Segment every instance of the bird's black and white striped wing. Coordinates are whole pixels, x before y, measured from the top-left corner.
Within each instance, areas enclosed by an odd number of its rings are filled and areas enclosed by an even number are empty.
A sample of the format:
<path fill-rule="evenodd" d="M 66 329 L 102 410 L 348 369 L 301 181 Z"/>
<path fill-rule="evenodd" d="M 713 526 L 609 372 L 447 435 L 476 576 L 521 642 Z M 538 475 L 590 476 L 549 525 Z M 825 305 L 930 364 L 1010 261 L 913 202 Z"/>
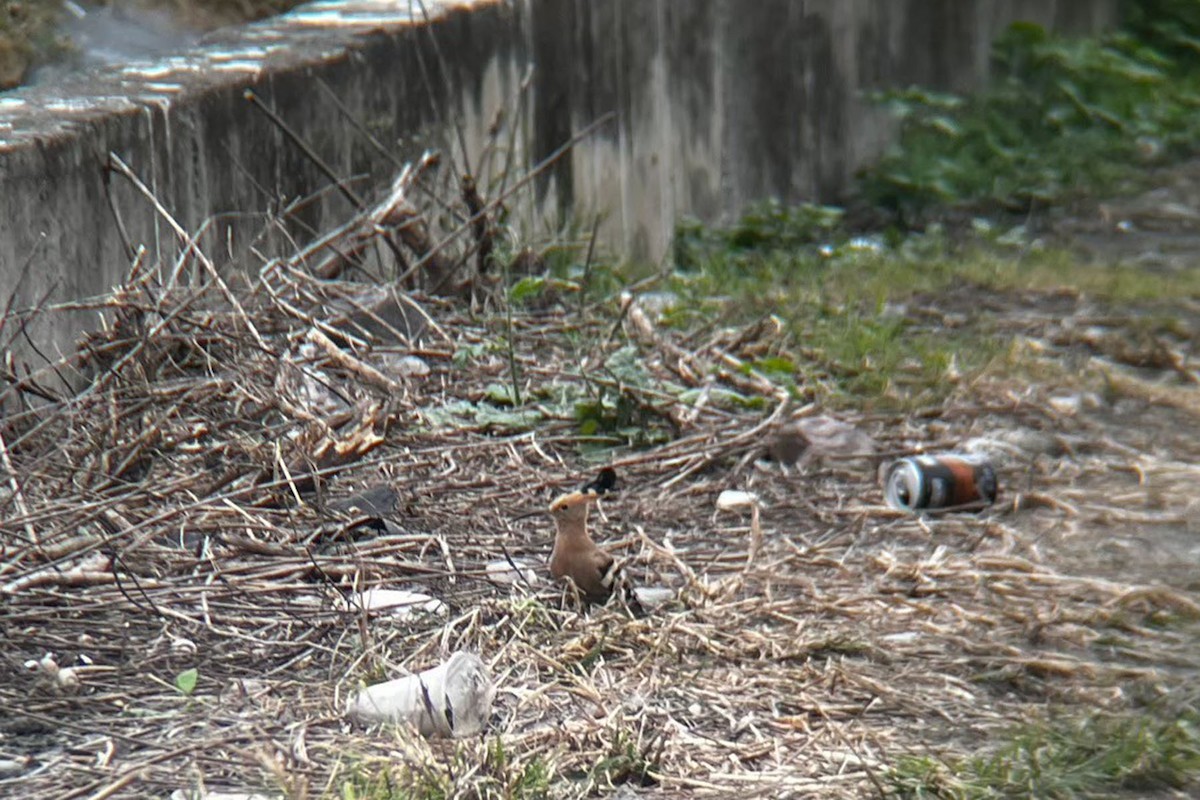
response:
<path fill-rule="evenodd" d="M 645 612 L 637 597 L 632 584 L 622 569 L 622 564 L 607 553 L 602 553 L 604 563 L 598 564 L 601 569 L 601 584 L 604 588 L 606 601 L 615 595 L 632 612 L 637 616 L 644 616 Z"/>

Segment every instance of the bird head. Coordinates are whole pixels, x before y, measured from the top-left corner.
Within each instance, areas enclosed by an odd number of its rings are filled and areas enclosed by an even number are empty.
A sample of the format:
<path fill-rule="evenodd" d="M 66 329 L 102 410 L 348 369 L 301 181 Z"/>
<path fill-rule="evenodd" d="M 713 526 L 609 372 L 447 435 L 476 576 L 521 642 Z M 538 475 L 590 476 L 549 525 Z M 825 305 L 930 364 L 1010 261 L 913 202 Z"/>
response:
<path fill-rule="evenodd" d="M 549 511 L 560 526 L 564 523 L 575 524 L 586 523 L 588 507 L 600 497 L 597 493 L 590 491 L 574 491 L 556 498 L 549 506 Z"/>

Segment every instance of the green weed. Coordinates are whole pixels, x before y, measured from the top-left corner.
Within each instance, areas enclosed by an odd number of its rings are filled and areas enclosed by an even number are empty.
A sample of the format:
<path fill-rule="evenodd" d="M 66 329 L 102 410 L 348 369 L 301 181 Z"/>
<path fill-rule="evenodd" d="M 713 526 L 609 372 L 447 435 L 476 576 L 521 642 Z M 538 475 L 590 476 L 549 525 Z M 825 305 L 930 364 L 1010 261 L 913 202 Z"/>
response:
<path fill-rule="evenodd" d="M 687 221 L 678 228 L 674 272 L 666 283 L 676 302 L 663 313 L 663 324 L 690 331 L 713 319 L 738 326 L 768 318 L 780 321 L 783 333 L 751 366 L 797 397 L 833 405 L 911 408 L 942 401 L 959 385 L 987 371 L 1003 373 L 1017 369 L 1011 337 L 991 331 L 979 299 L 995 297 L 1015 307 L 1041 294 L 1065 291 L 1124 306 L 1131 319 L 1139 316 L 1158 334 L 1181 329 L 1171 309 L 1182 298 L 1200 298 L 1200 273 L 1191 271 L 1151 274 L 1135 266 L 1094 264 L 1031 239 L 1022 226 L 1003 228 L 977 219 L 972 230 L 952 237 L 936 224 L 921 233 L 856 235 L 841 225 L 838 209 L 806 206 L 787 210 L 769 201 L 728 228 L 708 228 Z"/>
<path fill-rule="evenodd" d="M 1194 3 L 1163 0 L 1151 3 L 1131 3 L 1125 28 L 1099 37 L 1073 38 L 1052 34 L 1031 23 L 1015 23 L 994 45 L 994 80 L 986 90 L 967 98 L 916 88 L 881 95 L 901 124 L 901 136 L 886 156 L 863 174 L 862 189 L 871 202 L 903 212 L 951 202 L 1021 210 L 1091 191 L 1114 189 L 1148 163 L 1163 163 L 1195 152 L 1194 121 L 1200 102 L 1200 71 L 1194 69 L 1200 50 L 1200 18 Z"/>
<path fill-rule="evenodd" d="M 917 321 L 900 306 L 922 293 L 936 292 L 966 279 L 944 240 L 938 235 L 908 237 L 895 243 L 886 236 L 853 236 L 840 227 L 840 213 L 834 208 L 804 206 L 789 210 L 766 202 L 728 229 L 709 229 L 690 223 L 680 226 L 675 250 L 677 270 L 668 284 L 683 309 L 715 304 L 722 319 L 743 324 L 768 316 L 779 321 L 785 334 L 751 366 L 795 396 L 836 405 L 910 406 L 940 400 L 953 386 L 952 375 L 981 368 L 998 352 L 995 342 L 978 332 L 948 331 Z M 668 311 L 664 318 L 685 322 Z"/>
<path fill-rule="evenodd" d="M 537 800 L 548 796 L 553 773 L 545 762 L 539 758 L 523 761 L 514 758 L 505 748 L 501 739 L 497 738 L 478 746 L 461 745 L 445 760 L 434 759 L 420 764 L 372 761 L 354 765 L 341 783 L 336 797 L 340 800 L 443 800 L 450 797 L 474 798 L 478 800 Z M 469 790 L 465 793 L 455 776 L 469 774 Z"/>
<path fill-rule="evenodd" d="M 1200 776 L 1200 719 L 1193 708 L 1165 719 L 1149 714 L 1097 715 L 1028 726 L 1015 731 L 1006 744 L 970 758 L 945 761 L 926 756 L 901 758 L 887 776 L 895 795 L 907 798 L 936 798 L 948 800 L 975 800 L 1034 797 L 1061 800 L 1117 796 L 1122 793 L 1186 788 Z"/>
<path fill-rule="evenodd" d="M 612 731 L 612 738 L 606 753 L 592 768 L 589 775 L 590 782 L 596 787 L 605 788 L 627 783 L 643 786 L 651 786 L 657 782 L 652 773 L 657 767 L 652 751 L 656 742 L 641 742 L 641 737 L 619 726 Z"/>

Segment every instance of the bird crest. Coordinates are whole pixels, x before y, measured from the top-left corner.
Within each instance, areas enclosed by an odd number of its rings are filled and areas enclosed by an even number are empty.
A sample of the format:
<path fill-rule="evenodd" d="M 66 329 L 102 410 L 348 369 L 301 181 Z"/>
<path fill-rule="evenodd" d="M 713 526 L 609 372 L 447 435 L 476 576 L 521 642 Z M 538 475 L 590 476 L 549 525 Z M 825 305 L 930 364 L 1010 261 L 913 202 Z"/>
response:
<path fill-rule="evenodd" d="M 601 495 L 613 491 L 616 486 L 616 474 L 612 468 L 607 467 L 601 470 L 597 478 L 584 485 L 581 489 L 560 496 L 551 503 L 549 510 L 553 512 L 589 504 L 599 499 Z"/>

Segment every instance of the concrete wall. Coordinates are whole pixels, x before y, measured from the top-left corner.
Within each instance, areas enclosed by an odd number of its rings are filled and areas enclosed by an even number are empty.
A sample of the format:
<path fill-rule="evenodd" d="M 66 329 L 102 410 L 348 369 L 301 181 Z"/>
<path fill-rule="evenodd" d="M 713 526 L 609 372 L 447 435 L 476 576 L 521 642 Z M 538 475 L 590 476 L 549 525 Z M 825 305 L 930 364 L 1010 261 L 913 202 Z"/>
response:
<path fill-rule="evenodd" d="M 886 118 L 863 101 L 863 91 L 918 83 L 960 90 L 975 84 L 987 69 L 989 43 L 1011 20 L 1028 19 L 1061 29 L 1087 32 L 1113 22 L 1116 0 L 478 0 L 459 3 L 424 0 L 431 24 L 405 0 L 350 0 L 310 4 L 300 12 L 210 38 L 203 46 L 174 58 L 75 77 L 63 84 L 0 95 L 0 301 L 17 289 L 15 307 L 25 307 L 48 295 L 63 302 L 98 295 L 119 281 L 129 265 L 109 199 L 132 238 L 169 263 L 178 248 L 167 228 L 125 179 L 104 173 L 106 153 L 115 152 L 143 178 L 183 227 L 192 232 L 209 223 L 202 245 L 221 264 L 256 262 L 250 251 L 272 255 L 287 246 L 287 238 L 334 226 L 353 209 L 267 118 L 242 97 L 245 87 L 253 89 L 365 196 L 390 179 L 395 168 L 354 131 L 318 78 L 400 158 L 411 159 L 427 146 L 453 147 L 455 122 L 464 130 L 471 167 L 477 171 L 497 109 L 520 121 L 513 169 L 523 172 L 608 111 L 616 116 L 547 172 L 522 208 L 531 224 L 552 226 L 602 213 L 605 241 L 631 257 L 657 259 L 666 252 L 675 220 L 684 213 L 712 220 L 730 216 L 754 199 L 837 200 L 857 168 L 879 152 L 890 133 Z M 64 328 L 33 327 L 33 337 L 52 355 L 96 317 L 84 312 Z M 264 221 L 288 202 L 324 190 L 263 237 Z M 518 87 L 532 64 L 532 88 L 520 101 Z M 506 158 L 490 158 L 491 175 Z"/>

